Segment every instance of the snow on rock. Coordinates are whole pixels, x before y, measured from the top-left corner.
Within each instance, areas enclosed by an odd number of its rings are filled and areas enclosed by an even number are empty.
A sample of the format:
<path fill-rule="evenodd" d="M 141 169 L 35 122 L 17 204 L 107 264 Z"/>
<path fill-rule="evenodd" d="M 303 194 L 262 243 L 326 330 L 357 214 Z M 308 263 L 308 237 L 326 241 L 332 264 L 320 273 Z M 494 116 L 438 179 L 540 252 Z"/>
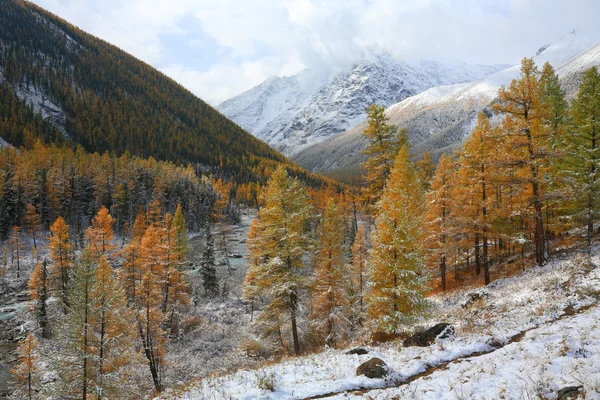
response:
<path fill-rule="evenodd" d="M 48 120 L 53 125 L 65 134 L 66 117 L 61 107 L 56 104 L 46 96 L 42 90 L 32 85 L 21 86 L 14 86 L 15 93 L 19 99 L 32 108 L 35 113 L 39 113 L 43 119 Z"/>
<path fill-rule="evenodd" d="M 224 376 L 203 378 L 182 391 L 167 391 L 164 398 L 199 399 L 225 398 L 238 399 L 298 399 L 327 395 L 337 398 L 355 398 L 367 395 L 372 398 L 387 399 L 394 397 L 420 399 L 465 398 L 552 398 L 563 387 L 583 384 L 587 398 L 600 398 L 600 307 L 597 302 L 600 291 L 600 267 L 600 257 L 594 256 L 590 268 L 584 256 L 578 255 L 541 267 L 536 267 L 511 278 L 500 279 L 485 287 L 464 292 L 430 298 L 432 305 L 431 318 L 422 321 L 423 327 L 444 320 L 456 327 L 456 337 L 438 340 L 432 346 L 402 348 L 399 342 L 388 343 L 381 347 L 372 347 L 366 355 L 350 355 L 341 350 L 326 349 L 323 353 L 290 359 L 255 370 L 243 370 Z M 382 359 L 390 369 L 385 379 L 371 379 L 355 374 L 357 366 L 374 357 Z M 359 394 L 351 392 L 357 389 L 364 390 Z"/>
<path fill-rule="evenodd" d="M 348 129 L 365 120 L 366 116 L 365 110 L 371 103 L 390 105 L 431 87 L 469 81 L 483 77 L 506 67 L 502 65 L 469 65 L 456 61 L 446 62 L 428 61 L 412 64 L 396 60 L 386 54 L 366 52 L 363 60 L 344 70 L 322 76 L 308 69 L 294 76 L 270 78 L 258 86 L 223 103 L 217 107 L 222 113 L 259 138 L 288 155 L 296 153 L 304 148 Z"/>

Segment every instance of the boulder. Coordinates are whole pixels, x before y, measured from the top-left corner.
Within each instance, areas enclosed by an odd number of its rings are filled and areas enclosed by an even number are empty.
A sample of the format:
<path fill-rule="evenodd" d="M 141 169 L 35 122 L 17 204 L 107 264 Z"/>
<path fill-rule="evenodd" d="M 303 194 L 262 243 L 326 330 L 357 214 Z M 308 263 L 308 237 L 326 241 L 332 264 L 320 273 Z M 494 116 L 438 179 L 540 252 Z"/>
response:
<path fill-rule="evenodd" d="M 361 348 L 355 348 L 345 353 L 348 355 L 364 355 L 369 353 L 369 351 L 365 349 Z"/>
<path fill-rule="evenodd" d="M 426 347 L 434 343 L 437 338 L 442 339 L 448 338 L 454 336 L 454 330 L 453 326 L 447 323 L 439 323 L 423 332 L 414 335 L 406 339 L 403 343 L 404 347 L 417 346 L 422 347 Z"/>
<path fill-rule="evenodd" d="M 379 379 L 383 378 L 387 376 L 388 370 L 386 363 L 382 360 L 378 358 L 371 358 L 371 359 L 361 364 L 356 370 L 357 376 L 363 375 L 369 378 L 374 379 Z"/>
<path fill-rule="evenodd" d="M 583 386 L 579 385 L 581 386 L 571 386 L 560 389 L 557 395 L 557 399 L 560 400 L 575 399 L 580 398 L 584 398 Z"/>

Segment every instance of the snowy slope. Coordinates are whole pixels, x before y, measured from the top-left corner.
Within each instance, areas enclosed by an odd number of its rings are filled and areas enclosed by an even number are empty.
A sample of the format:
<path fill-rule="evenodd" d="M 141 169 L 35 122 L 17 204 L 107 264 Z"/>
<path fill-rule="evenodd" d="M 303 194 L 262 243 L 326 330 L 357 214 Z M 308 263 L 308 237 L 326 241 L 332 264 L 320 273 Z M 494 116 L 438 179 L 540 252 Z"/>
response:
<path fill-rule="evenodd" d="M 271 78 L 254 88 L 223 103 L 216 108 L 242 127 L 287 155 L 295 154 L 302 149 L 348 129 L 363 121 L 366 117 L 365 108 L 372 103 L 390 105 L 434 86 L 470 81 L 500 70 L 506 66 L 474 66 L 455 61 L 443 63 L 432 61 L 424 61 L 414 65 L 395 60 L 387 54 L 365 53 L 365 58 L 347 70 L 322 76 L 307 70 L 291 77 Z"/>
<path fill-rule="evenodd" d="M 600 306 L 598 302 L 600 291 L 600 257 L 594 256 L 591 267 L 584 256 L 578 255 L 541 267 L 537 267 L 513 277 L 499 280 L 488 286 L 467 292 L 432 298 L 432 319 L 423 322 L 426 327 L 441 321 L 452 323 L 456 330 L 455 337 L 442 340 L 428 347 L 403 347 L 397 342 L 378 347 L 366 347 L 370 352 L 365 355 L 346 355 L 345 351 L 327 350 L 319 354 L 291 359 L 256 370 L 243 370 L 225 376 L 203 378 L 184 390 L 166 392 L 163 398 L 200 399 L 224 398 L 237 399 L 300 399 L 322 396 L 329 398 L 411 398 L 415 399 L 498 398 L 518 399 L 525 398 L 554 398 L 559 389 L 566 386 L 582 385 L 588 398 L 600 399 Z M 370 379 L 355 374 L 356 366 L 372 357 L 379 357 L 388 364 L 389 371 L 387 379 Z M 265 388 L 264 382 L 273 383 L 274 392 Z"/>
<path fill-rule="evenodd" d="M 418 154 L 427 149 L 436 156 L 457 147 L 470 132 L 478 112 L 484 109 L 496 96 L 500 86 L 510 84 L 511 80 L 518 76 L 520 66 L 516 65 L 473 82 L 431 88 L 388 107 L 386 111 L 391 123 L 403 128 L 407 128 L 409 139 L 414 146 L 413 151 Z M 540 68 L 546 62 L 550 62 L 555 68 L 568 94 L 572 95 L 575 91 L 582 72 L 589 67 L 600 64 L 600 38 L 592 37 L 574 31 L 550 45 L 542 47 L 533 58 Z M 346 132 L 331 138 L 317 146 L 308 148 L 291 158 L 306 168 L 315 171 L 342 168 L 358 165 L 362 159 L 360 152 L 366 144 L 360 133 L 365 128 L 363 123 Z"/>

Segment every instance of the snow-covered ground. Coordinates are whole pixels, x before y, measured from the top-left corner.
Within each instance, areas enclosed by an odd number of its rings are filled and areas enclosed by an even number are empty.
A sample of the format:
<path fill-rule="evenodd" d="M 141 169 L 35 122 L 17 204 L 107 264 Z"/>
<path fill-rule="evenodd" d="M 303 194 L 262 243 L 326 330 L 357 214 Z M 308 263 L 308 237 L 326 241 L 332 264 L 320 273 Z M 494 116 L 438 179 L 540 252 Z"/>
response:
<path fill-rule="evenodd" d="M 199 399 L 297 399 L 321 396 L 340 399 L 361 397 L 382 399 L 399 398 L 499 399 L 556 398 L 559 388 L 583 385 L 586 398 L 600 398 L 600 307 L 597 303 L 600 290 L 600 257 L 596 255 L 589 261 L 584 255 L 577 255 L 534 268 L 513 277 L 499 280 L 484 288 L 473 289 L 466 292 L 432 297 L 431 315 L 421 322 L 424 327 L 439 322 L 450 322 L 456 329 L 456 337 L 442 340 L 429 347 L 403 347 L 399 341 L 376 347 L 366 347 L 371 353 L 364 355 L 346 355 L 345 351 L 329 349 L 319 354 L 289 359 L 254 370 L 242 370 L 228 375 L 204 378 L 191 384 L 184 390 L 166 392 L 164 398 Z M 387 379 L 372 379 L 356 376 L 355 370 L 363 362 L 373 357 L 383 358 L 389 368 Z"/>

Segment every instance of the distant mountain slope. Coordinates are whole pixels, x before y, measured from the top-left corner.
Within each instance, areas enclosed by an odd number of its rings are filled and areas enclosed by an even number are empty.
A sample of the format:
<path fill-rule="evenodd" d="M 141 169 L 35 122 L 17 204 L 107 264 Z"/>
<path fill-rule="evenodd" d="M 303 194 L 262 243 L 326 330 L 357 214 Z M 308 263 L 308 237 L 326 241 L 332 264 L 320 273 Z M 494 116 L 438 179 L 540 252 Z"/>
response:
<path fill-rule="evenodd" d="M 413 65 L 392 59 L 388 54 L 367 53 L 364 59 L 347 70 L 336 73 L 326 79 L 307 69 L 292 77 L 271 78 L 254 88 L 219 105 L 218 109 L 251 133 L 288 155 L 292 155 L 304 148 L 322 141 L 354 126 L 364 120 L 366 107 L 373 103 L 389 105 L 434 86 L 470 81 L 483 77 L 506 67 L 505 65 L 489 66 L 473 66 L 458 62 L 446 63 L 426 61 Z"/>
<path fill-rule="evenodd" d="M 183 163 L 198 163 L 203 169 L 218 168 L 242 182 L 262 178 L 266 163 L 288 162 L 283 156 L 230 121 L 203 101 L 163 74 L 114 46 L 84 32 L 70 24 L 30 3 L 16 0 L 0 0 L 0 137 L 14 146 L 29 145 L 38 137 L 47 142 L 73 142 L 81 144 L 88 152 L 114 151 L 118 154 L 128 151 L 135 155 Z"/>
<path fill-rule="evenodd" d="M 435 158 L 443 153 L 459 147 L 474 125 L 477 113 L 485 109 L 488 104 L 496 98 L 500 85 L 508 85 L 518 74 L 521 67 L 517 65 L 488 76 L 478 81 L 455 85 L 435 87 L 404 100 L 387 108 L 386 113 L 392 123 L 401 128 L 406 128 L 415 155 L 419 155 L 428 149 Z M 600 39 L 586 36 L 575 31 L 552 44 L 543 47 L 533 58 L 540 68 L 546 62 L 550 62 L 555 68 L 568 95 L 574 94 L 584 70 L 594 65 L 600 65 Z M 366 124 L 362 123 L 350 130 L 304 150 L 291 158 L 299 164 L 312 171 L 348 170 L 357 172 L 359 163 L 364 159 L 361 153 L 367 143 L 361 135 Z"/>

